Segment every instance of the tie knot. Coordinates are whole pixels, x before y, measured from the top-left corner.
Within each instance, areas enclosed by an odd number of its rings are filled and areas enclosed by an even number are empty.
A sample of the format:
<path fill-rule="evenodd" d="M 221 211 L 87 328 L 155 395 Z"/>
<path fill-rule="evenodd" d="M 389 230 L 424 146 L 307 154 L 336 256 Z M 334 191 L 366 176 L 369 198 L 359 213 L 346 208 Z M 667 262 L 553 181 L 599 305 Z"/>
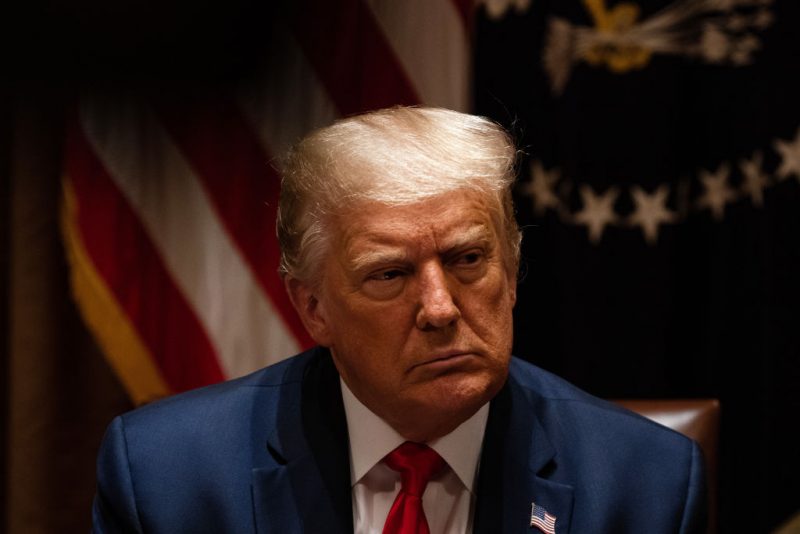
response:
<path fill-rule="evenodd" d="M 407 441 L 402 444 L 392 451 L 384 458 L 384 462 L 392 469 L 401 473 L 402 486 L 401 491 L 413 495 L 421 497 L 427 485 L 428 481 L 441 471 L 445 465 L 445 461 L 434 450 L 423 444 Z"/>

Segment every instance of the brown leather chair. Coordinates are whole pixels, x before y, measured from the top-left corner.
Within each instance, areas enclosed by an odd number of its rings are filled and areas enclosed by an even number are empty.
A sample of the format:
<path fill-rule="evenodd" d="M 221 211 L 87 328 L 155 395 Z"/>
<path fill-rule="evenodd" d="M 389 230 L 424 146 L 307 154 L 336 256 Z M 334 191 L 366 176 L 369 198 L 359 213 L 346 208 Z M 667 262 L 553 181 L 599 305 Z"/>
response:
<path fill-rule="evenodd" d="M 705 456 L 708 486 L 709 502 L 708 532 L 712 534 L 716 532 L 717 474 L 717 464 L 720 403 L 715 399 L 671 400 L 650 399 L 630 399 L 614 401 L 624 407 L 683 434 L 697 441 Z"/>

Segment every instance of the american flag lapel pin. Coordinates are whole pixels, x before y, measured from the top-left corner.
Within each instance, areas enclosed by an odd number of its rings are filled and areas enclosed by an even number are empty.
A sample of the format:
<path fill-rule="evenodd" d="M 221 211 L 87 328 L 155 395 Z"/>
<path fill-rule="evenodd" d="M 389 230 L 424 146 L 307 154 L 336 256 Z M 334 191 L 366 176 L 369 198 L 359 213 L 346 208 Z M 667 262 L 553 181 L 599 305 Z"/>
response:
<path fill-rule="evenodd" d="M 535 527 L 545 534 L 555 534 L 556 516 L 549 514 L 543 507 L 531 502 L 531 510 L 530 527 Z"/>

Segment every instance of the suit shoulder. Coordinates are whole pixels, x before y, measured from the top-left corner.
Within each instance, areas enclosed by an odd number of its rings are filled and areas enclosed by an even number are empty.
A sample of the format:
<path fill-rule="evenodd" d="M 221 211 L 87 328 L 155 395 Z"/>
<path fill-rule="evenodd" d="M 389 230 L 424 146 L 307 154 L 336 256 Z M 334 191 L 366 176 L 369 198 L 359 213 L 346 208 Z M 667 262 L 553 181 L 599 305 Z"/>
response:
<path fill-rule="evenodd" d="M 595 397 L 560 378 L 531 364 L 515 359 L 511 365 L 509 382 L 513 397 L 512 410 L 516 417 L 522 417 L 531 427 L 539 449 L 552 449 L 553 455 L 548 468 L 551 480 L 574 488 L 576 511 L 572 518 L 571 531 L 592 532 L 598 524 L 608 524 L 620 518 L 600 517 L 608 511 L 626 510 L 626 525 L 612 530 L 622 532 L 702 532 L 705 484 L 702 458 L 697 444 L 687 437 L 608 401 Z"/>
<path fill-rule="evenodd" d="M 312 350 L 241 378 L 176 395 L 119 416 L 109 426 L 98 456 L 98 495 L 95 508 L 95 524 L 118 519 L 126 525 L 160 525 L 164 532 L 200 531 L 205 532 L 234 532 L 253 531 L 250 482 L 254 468 L 274 468 L 277 461 L 269 452 L 266 445 L 277 431 L 279 418 L 283 418 L 290 428 L 300 427 L 301 417 L 299 407 L 304 373 L 322 351 Z M 183 520 L 192 517 L 194 527 L 187 527 Z M 109 529 L 115 531 L 140 530 L 126 527 Z"/>
<path fill-rule="evenodd" d="M 127 429 L 143 428 L 148 430 L 159 425 L 166 426 L 175 431 L 180 430 L 183 421 L 190 422 L 204 421 L 206 426 L 218 422 L 222 424 L 231 424 L 227 419 L 235 414 L 240 419 L 255 403 L 266 412 L 271 412 L 270 407 L 277 409 L 277 401 L 291 396 L 291 391 L 295 388 L 299 391 L 305 368 L 315 356 L 316 352 L 312 350 L 292 357 L 239 378 L 199 388 L 167 397 L 136 409 L 120 416 Z"/>
<path fill-rule="evenodd" d="M 622 409 L 609 402 L 594 396 L 572 384 L 566 380 L 527 361 L 514 357 L 510 366 L 510 379 L 536 398 L 550 402 L 574 403 L 597 407 L 599 409 L 608 409 L 615 410 Z"/>
<path fill-rule="evenodd" d="M 539 405 L 541 410 L 558 414 L 557 421 L 562 430 L 568 430 L 570 426 L 590 428 L 598 435 L 607 433 L 618 439 L 629 437 L 635 441 L 648 440 L 664 441 L 689 453 L 691 449 L 691 440 L 684 435 L 609 401 L 596 397 L 572 384 L 564 379 L 521 359 L 513 358 L 510 370 L 511 377 L 531 397 L 533 402 Z"/>

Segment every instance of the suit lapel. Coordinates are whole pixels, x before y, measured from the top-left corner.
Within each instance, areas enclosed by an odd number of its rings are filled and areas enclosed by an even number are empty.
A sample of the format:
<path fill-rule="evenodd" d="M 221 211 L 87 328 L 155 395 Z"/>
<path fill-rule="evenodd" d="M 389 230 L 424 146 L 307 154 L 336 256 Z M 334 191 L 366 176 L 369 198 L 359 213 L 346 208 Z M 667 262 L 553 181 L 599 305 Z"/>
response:
<path fill-rule="evenodd" d="M 566 534 L 569 530 L 573 501 L 573 487 L 549 479 L 556 466 L 556 450 L 541 420 L 545 416 L 539 399 L 529 397 L 511 375 L 505 386 L 492 402 L 482 452 L 477 493 L 474 533 L 481 534 L 494 532 L 525 533 L 536 532 L 536 528 L 530 526 L 531 507 L 534 502 L 556 518 L 556 534 Z"/>
<path fill-rule="evenodd" d="M 252 475 L 252 493 L 254 512 L 254 520 L 257 533 L 262 534 L 297 533 L 303 532 L 302 523 L 297 507 L 290 479 L 290 470 L 285 466 L 276 466 L 278 467 L 254 469 Z"/>
<path fill-rule="evenodd" d="M 272 459 L 266 467 L 254 469 L 252 477 L 254 510 L 257 532 L 268 534 L 304 532 L 352 532 L 352 511 L 347 430 L 338 377 L 328 352 L 318 348 L 318 353 L 303 370 L 302 387 L 282 395 L 278 409 L 278 418 L 275 432 L 268 438 L 267 451 Z"/>
<path fill-rule="evenodd" d="M 353 531 L 348 438 L 338 376 L 327 351 L 317 348 L 316 355 L 302 363 L 302 387 L 294 388 L 283 386 L 274 433 L 268 439 L 262 460 L 252 474 L 253 502 L 257 532 L 267 534 L 310 532 L 348 533 Z M 537 529 L 530 527 L 531 502 L 535 502 L 556 518 L 556 534 L 565 534 L 569 531 L 573 502 L 573 487 L 553 480 L 557 465 L 557 454 L 546 424 L 545 402 L 520 386 L 510 375 L 507 383 L 492 402 L 481 457 L 473 533 L 534 533 Z"/>

